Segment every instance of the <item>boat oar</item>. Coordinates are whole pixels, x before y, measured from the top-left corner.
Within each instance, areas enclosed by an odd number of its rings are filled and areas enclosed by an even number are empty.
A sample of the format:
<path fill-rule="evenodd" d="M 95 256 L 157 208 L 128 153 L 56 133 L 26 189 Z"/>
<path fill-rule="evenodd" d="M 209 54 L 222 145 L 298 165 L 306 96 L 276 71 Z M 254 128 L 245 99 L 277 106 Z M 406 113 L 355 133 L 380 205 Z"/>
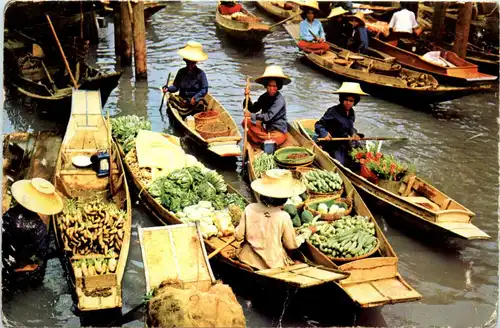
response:
<path fill-rule="evenodd" d="M 45 74 L 46 74 L 48 79 L 51 84 L 54 91 L 55 92 L 57 92 L 58 89 L 49 72 L 42 59 L 41 61 L 40 61 L 44 70 Z"/>
<path fill-rule="evenodd" d="M 269 28 L 271 29 L 288 21 L 291 20 L 296 17 L 300 15 L 300 13 L 293 15 L 277 23 L 270 25 Z"/>
<path fill-rule="evenodd" d="M 329 139 L 325 138 L 318 138 L 317 141 L 354 141 L 373 140 L 408 140 L 408 138 L 404 137 L 367 137 L 361 138 L 357 140 L 351 137 L 344 137 L 342 138 L 333 138 Z"/>
<path fill-rule="evenodd" d="M 161 110 L 164 102 L 165 97 L 167 92 L 163 92 L 161 104 L 159 110 L 161 114 Z M 169 80 L 170 82 L 171 73 L 169 72 L 166 85 L 168 88 Z"/>
<path fill-rule="evenodd" d="M 244 141 L 242 159 L 242 167 L 246 166 L 245 165 L 247 146 L 247 134 L 248 128 L 247 123 L 247 119 L 244 115 Z M 244 114 L 247 112 L 248 108 L 249 99 L 249 95 L 245 95 L 245 103 Z M 247 76 L 246 87 L 246 89 L 250 89 L 250 78 L 251 77 Z"/>
<path fill-rule="evenodd" d="M 210 259 L 219 253 L 224 249 L 235 241 L 236 241 L 236 238 L 234 236 L 230 238 L 226 243 L 215 250 L 210 254 L 208 255 L 208 259 Z"/>

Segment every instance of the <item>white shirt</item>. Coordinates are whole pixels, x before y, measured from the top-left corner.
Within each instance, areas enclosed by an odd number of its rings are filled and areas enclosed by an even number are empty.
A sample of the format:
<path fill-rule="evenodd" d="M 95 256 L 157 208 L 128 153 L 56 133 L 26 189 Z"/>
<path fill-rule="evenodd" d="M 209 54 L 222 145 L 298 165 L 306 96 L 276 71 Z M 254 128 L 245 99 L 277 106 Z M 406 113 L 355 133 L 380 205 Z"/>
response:
<path fill-rule="evenodd" d="M 414 28 L 418 26 L 415 16 L 414 12 L 404 9 L 393 14 L 393 15 L 389 24 L 389 27 L 393 29 L 393 31 L 397 32 L 401 32 L 412 33 Z"/>

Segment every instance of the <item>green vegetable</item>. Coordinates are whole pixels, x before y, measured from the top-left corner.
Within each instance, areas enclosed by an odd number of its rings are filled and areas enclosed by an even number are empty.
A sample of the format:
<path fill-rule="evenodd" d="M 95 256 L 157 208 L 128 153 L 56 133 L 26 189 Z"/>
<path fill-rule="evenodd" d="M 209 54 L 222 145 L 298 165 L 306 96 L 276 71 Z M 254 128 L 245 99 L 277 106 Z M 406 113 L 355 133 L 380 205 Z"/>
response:
<path fill-rule="evenodd" d="M 135 139 L 137 135 L 140 130 L 151 130 L 151 123 L 145 118 L 140 117 L 136 115 L 129 115 L 111 119 L 112 135 L 118 142 L 122 147 L 125 153 L 128 153 L 135 145 Z"/>
<path fill-rule="evenodd" d="M 301 215 L 301 221 L 303 224 L 310 223 L 312 222 L 313 218 L 314 218 L 312 213 L 309 211 L 308 210 L 304 210 Z"/>
<path fill-rule="evenodd" d="M 275 169 L 277 168 L 276 164 L 274 160 L 274 155 L 265 153 L 264 153 L 260 155 L 252 162 L 253 166 L 256 177 L 256 178 L 260 178 L 264 172 L 271 169 Z"/>
<path fill-rule="evenodd" d="M 297 215 L 297 207 L 296 209 L 295 205 L 290 204 L 286 204 L 285 206 L 284 204 L 283 210 L 288 213 L 291 217 L 295 217 L 293 216 Z"/>
<path fill-rule="evenodd" d="M 295 215 L 292 219 L 293 226 L 296 227 L 300 227 L 301 225 L 301 221 L 299 215 Z"/>

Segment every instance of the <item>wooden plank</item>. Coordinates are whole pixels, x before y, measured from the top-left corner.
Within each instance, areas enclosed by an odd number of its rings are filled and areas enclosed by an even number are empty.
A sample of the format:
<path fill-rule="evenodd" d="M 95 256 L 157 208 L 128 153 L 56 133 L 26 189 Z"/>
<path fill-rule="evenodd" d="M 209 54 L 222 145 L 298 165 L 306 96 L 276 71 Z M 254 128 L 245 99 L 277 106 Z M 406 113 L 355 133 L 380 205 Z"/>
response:
<path fill-rule="evenodd" d="M 347 263 L 338 267 L 340 269 L 349 272 L 351 275 L 347 278 L 339 282 L 343 285 L 369 281 L 393 277 L 397 275 L 397 257 L 376 257 L 374 258 L 368 258 Z"/>
<path fill-rule="evenodd" d="M 318 284 L 318 282 L 322 282 L 322 281 L 315 278 L 311 278 L 306 276 L 296 274 L 292 272 L 284 272 L 273 275 L 273 279 L 276 279 L 288 282 L 289 283 L 293 283 L 299 286 Z"/>
<path fill-rule="evenodd" d="M 363 306 L 368 306 L 373 303 L 377 304 L 378 303 L 384 304 L 389 303 L 390 299 L 383 295 L 370 283 L 366 282 L 367 283 L 353 284 L 355 285 L 341 286 L 353 300 L 355 302 Z"/>
<path fill-rule="evenodd" d="M 450 222 L 437 222 L 436 224 L 441 227 L 452 232 L 457 235 L 469 240 L 476 239 L 487 239 L 491 238 L 490 236 L 478 228 L 474 225 L 470 223 Z"/>
<path fill-rule="evenodd" d="M 308 265 L 304 263 L 299 263 L 301 264 L 297 264 L 281 268 L 266 269 L 257 271 L 257 273 L 268 276 L 273 276 L 281 273 L 299 269 L 309 267 Z"/>
<path fill-rule="evenodd" d="M 402 283 L 399 276 L 394 278 L 378 280 L 371 283 L 378 291 L 389 299 L 394 302 L 420 299 L 422 296 L 412 288 L 407 285 Z"/>
<path fill-rule="evenodd" d="M 293 272 L 300 275 L 319 280 L 324 282 L 335 281 L 340 280 L 345 278 L 349 275 L 348 274 L 344 274 L 331 271 L 316 267 L 307 267 L 309 268 L 305 268 L 297 270 L 291 271 Z"/>

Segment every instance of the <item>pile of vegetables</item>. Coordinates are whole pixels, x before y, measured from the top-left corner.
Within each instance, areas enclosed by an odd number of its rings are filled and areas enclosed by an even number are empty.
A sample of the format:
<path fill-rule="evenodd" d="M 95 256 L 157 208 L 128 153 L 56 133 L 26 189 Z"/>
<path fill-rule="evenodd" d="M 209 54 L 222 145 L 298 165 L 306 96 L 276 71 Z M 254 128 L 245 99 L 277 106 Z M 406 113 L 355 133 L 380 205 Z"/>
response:
<path fill-rule="evenodd" d="M 110 258 L 102 258 L 84 259 L 73 261 L 72 263 L 74 270 L 75 276 L 76 278 L 97 275 L 109 273 L 113 273 L 116 271 L 117 261 L 114 256 Z"/>
<path fill-rule="evenodd" d="M 321 214 L 341 214 L 345 212 L 348 208 L 347 204 L 343 202 L 339 201 L 331 200 L 326 201 L 313 203 L 309 203 L 307 206 L 308 208 Z"/>
<path fill-rule="evenodd" d="M 200 221 L 200 229 L 204 238 L 209 238 L 213 236 L 223 237 L 224 236 L 228 236 L 234 234 L 235 228 L 233 224 L 231 215 L 228 209 L 216 210 L 209 201 L 200 201 L 198 204 L 185 207 L 182 211 L 176 213 L 178 218 L 185 223 Z"/>
<path fill-rule="evenodd" d="M 292 220 L 293 226 L 295 227 L 299 227 L 304 224 L 311 223 L 313 219 L 313 215 L 310 211 L 306 210 L 302 211 L 300 215 L 298 210 L 294 205 L 290 204 L 285 204 L 283 208 L 283 210 L 289 214 Z"/>
<path fill-rule="evenodd" d="M 373 250 L 377 244 L 377 238 L 375 234 L 375 224 L 366 217 L 362 216 L 344 216 L 343 218 L 334 221 L 330 223 L 325 221 L 306 223 L 296 232 L 300 233 L 302 229 L 312 226 L 316 227 L 317 231 L 310 236 L 309 241 L 321 251 L 328 256 L 336 258 L 344 258 L 348 259 L 366 254 Z"/>
<path fill-rule="evenodd" d="M 260 178 L 265 171 L 278 168 L 276 164 L 274 159 L 274 155 L 265 153 L 261 153 L 258 157 L 254 159 L 253 163 L 254 170 L 256 177 L 256 178 Z"/>
<path fill-rule="evenodd" d="M 342 180 L 339 174 L 337 173 L 324 170 L 310 170 L 302 175 L 302 181 L 306 186 L 308 191 L 314 192 L 325 193 L 334 193 L 342 188 Z"/>
<path fill-rule="evenodd" d="M 150 122 L 143 118 L 136 115 L 128 115 L 111 119 L 112 129 L 112 136 L 119 142 L 123 149 L 126 154 L 135 146 L 135 139 L 137 135 L 140 130 L 151 130 L 152 127 Z"/>
<path fill-rule="evenodd" d="M 177 212 L 186 207 L 197 204 L 202 200 L 211 202 L 215 209 L 220 210 L 228 207 L 229 205 L 234 204 L 244 209 L 245 201 L 239 195 L 235 194 L 227 193 L 227 187 L 222 177 L 216 171 L 196 166 L 192 166 L 174 171 L 166 176 L 162 176 L 154 180 L 147 189 L 156 201 L 171 211 Z"/>
<path fill-rule="evenodd" d="M 104 204 L 101 199 L 79 200 L 67 199 L 62 213 L 58 214 L 57 219 L 57 223 L 58 227 L 61 232 L 65 251 L 71 252 L 72 255 L 80 254 L 78 255 L 100 254 L 105 255 L 119 253 L 124 236 L 124 227 L 126 220 L 126 212 L 117 208 L 113 202 Z"/>

